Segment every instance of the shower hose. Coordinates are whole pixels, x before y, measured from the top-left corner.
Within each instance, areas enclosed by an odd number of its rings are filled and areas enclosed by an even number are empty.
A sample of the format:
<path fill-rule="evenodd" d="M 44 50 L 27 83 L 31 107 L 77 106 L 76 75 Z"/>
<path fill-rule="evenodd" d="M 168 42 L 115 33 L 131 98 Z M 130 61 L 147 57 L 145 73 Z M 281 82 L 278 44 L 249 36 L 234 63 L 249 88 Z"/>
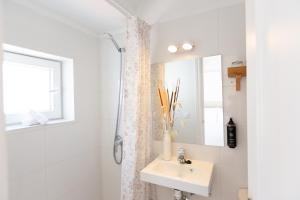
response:
<path fill-rule="evenodd" d="M 114 159 L 116 164 L 120 165 L 122 163 L 123 157 L 123 139 L 119 133 L 120 133 L 120 119 L 122 115 L 123 101 L 123 52 L 126 50 L 122 48 L 119 49 L 120 55 L 120 70 L 119 89 L 119 97 L 118 108 L 116 125 L 114 141 L 113 154 Z"/>

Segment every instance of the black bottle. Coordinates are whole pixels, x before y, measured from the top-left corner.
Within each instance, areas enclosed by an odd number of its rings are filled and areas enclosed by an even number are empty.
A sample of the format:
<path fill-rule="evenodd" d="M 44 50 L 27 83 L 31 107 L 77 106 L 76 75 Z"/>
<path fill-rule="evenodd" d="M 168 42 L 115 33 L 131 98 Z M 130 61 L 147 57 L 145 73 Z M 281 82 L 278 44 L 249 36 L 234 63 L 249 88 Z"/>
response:
<path fill-rule="evenodd" d="M 231 117 L 227 125 L 227 144 L 229 147 L 230 148 L 235 148 L 237 145 L 236 127 L 235 123 L 233 121 Z"/>

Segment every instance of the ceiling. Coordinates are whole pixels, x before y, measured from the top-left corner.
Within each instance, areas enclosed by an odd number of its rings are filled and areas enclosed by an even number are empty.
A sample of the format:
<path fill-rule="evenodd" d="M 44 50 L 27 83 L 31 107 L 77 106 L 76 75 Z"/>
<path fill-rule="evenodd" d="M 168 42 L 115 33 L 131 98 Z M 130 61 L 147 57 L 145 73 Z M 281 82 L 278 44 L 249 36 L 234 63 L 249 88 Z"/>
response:
<path fill-rule="evenodd" d="M 44 10 L 51 13 L 57 17 L 61 18 L 88 30 L 98 35 L 104 32 L 114 32 L 126 29 L 126 18 L 124 13 L 127 13 L 138 16 L 150 24 L 153 24 L 168 21 L 174 19 L 196 14 L 210 10 L 239 3 L 246 0 L 5 0 L 8 1 L 12 1 L 40 10 L 38 11 Z"/>
<path fill-rule="evenodd" d="M 88 30 L 95 34 L 102 34 L 103 32 L 120 30 L 121 29 L 125 29 L 126 25 L 126 20 L 125 16 L 105 0 L 5 0 L 15 2 L 42 12 L 49 13 L 57 19 L 62 19 L 62 21 L 67 22 L 71 24 L 75 24 L 81 28 Z"/>
<path fill-rule="evenodd" d="M 118 4 L 127 10 L 132 14 L 136 15 L 148 22 L 149 24 L 153 24 L 167 21 L 179 18 L 197 14 L 222 7 L 228 6 L 243 2 L 246 0 L 107 0 L 112 1 Z"/>

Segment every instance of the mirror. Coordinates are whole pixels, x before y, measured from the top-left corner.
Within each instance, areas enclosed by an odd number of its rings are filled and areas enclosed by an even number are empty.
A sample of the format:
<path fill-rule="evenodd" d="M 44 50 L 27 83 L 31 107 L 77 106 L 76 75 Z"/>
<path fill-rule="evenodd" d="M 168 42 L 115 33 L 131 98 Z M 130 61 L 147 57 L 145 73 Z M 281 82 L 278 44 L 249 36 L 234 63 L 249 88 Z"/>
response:
<path fill-rule="evenodd" d="M 221 55 L 214 56 L 199 58 L 201 57 L 180 60 L 158 64 L 153 64 L 151 70 L 152 97 L 153 119 L 152 123 L 154 136 L 156 140 L 161 140 L 163 131 L 161 113 L 161 108 L 159 96 L 157 90 L 159 84 L 162 84 L 171 91 L 176 85 L 177 80 L 180 79 L 180 89 L 178 99 L 178 108 L 175 114 L 175 121 L 174 125 L 176 133 L 173 137 L 174 141 L 180 143 L 200 144 L 205 145 L 224 146 L 224 132 L 223 109 L 222 80 L 222 70 Z"/>

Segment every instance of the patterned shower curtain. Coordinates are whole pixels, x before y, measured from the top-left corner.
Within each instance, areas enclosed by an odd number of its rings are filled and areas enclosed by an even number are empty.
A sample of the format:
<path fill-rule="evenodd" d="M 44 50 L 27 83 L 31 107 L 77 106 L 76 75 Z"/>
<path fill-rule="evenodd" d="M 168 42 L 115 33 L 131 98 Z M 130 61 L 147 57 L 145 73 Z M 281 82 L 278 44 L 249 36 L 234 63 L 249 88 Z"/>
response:
<path fill-rule="evenodd" d="M 121 188 L 121 200 L 151 200 L 152 193 L 149 185 L 141 181 L 139 173 L 150 161 L 151 153 L 151 143 L 152 139 L 151 132 L 151 119 L 150 68 L 150 26 L 143 21 L 135 17 L 129 17 L 127 24 L 126 63 L 124 73 L 124 107 L 123 105 L 124 114 L 122 118 L 121 126 L 122 136 L 123 134 L 124 151 L 122 167 Z"/>

